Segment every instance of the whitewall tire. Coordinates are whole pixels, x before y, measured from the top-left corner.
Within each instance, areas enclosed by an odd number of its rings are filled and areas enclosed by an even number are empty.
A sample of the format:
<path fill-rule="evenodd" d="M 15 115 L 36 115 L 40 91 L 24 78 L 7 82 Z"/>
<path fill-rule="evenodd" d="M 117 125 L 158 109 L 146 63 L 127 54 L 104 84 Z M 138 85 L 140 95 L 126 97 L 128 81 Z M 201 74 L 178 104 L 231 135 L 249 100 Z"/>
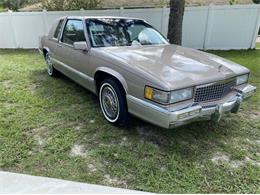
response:
<path fill-rule="evenodd" d="M 101 86 L 99 92 L 99 100 L 102 112 L 106 120 L 111 123 L 117 125 L 126 125 L 128 121 L 128 113 L 125 95 L 125 92 L 123 88 L 116 80 L 112 79 L 105 79 L 101 84 Z"/>

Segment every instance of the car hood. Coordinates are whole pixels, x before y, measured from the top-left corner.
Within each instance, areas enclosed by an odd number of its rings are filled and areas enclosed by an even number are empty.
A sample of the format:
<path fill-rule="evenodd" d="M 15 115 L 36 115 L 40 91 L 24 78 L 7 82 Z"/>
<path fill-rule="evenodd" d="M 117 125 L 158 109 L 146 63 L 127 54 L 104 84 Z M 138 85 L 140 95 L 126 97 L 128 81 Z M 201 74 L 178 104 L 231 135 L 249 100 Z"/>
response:
<path fill-rule="evenodd" d="M 163 82 L 167 85 L 167 89 L 174 89 L 203 84 L 219 80 L 222 80 L 233 77 L 237 75 L 249 72 L 247 69 L 235 63 L 214 55 L 193 49 L 183 47 L 175 45 L 158 45 L 154 46 L 143 46 L 121 47 L 111 47 L 103 48 L 103 50 L 111 55 L 128 64 L 132 68 L 149 74 Z"/>

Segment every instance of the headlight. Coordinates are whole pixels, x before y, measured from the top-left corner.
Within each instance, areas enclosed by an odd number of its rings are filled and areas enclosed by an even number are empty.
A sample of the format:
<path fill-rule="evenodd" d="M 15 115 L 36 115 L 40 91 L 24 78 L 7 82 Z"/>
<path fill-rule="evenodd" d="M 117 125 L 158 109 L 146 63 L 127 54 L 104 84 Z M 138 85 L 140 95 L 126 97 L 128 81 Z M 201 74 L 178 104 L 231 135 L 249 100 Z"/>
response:
<path fill-rule="evenodd" d="M 147 86 L 146 85 L 144 95 L 146 99 L 152 100 L 159 103 L 165 104 L 169 103 L 169 97 L 170 93 L 168 92 L 163 91 Z"/>
<path fill-rule="evenodd" d="M 159 103 L 166 104 L 170 104 L 186 100 L 190 99 L 193 97 L 193 93 L 194 89 L 193 87 L 169 92 L 164 91 L 160 90 L 147 86 L 145 88 L 144 96 L 145 98 Z"/>
<path fill-rule="evenodd" d="M 171 92 L 170 101 L 170 103 L 174 103 L 190 99 L 194 96 L 193 95 L 194 88 L 192 87 L 193 88 L 189 88 L 173 91 Z"/>
<path fill-rule="evenodd" d="M 238 76 L 236 80 L 236 85 L 240 85 L 248 82 L 249 74 L 245 74 L 245 75 Z"/>

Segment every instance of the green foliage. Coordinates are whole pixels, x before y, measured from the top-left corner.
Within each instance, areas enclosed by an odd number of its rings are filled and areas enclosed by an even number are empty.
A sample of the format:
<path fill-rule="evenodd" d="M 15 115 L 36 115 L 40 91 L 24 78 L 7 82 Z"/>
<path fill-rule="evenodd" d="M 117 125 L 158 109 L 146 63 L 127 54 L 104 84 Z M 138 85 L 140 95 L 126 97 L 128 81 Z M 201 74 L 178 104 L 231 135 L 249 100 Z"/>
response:
<path fill-rule="evenodd" d="M 57 10 L 63 10 L 63 8 L 64 0 L 43 0 L 42 3 L 43 8 L 53 11 L 55 10 L 59 11 Z"/>
<path fill-rule="evenodd" d="M 237 4 L 237 0 L 229 0 L 229 4 L 232 5 Z"/>
<path fill-rule="evenodd" d="M 170 3 L 166 0 L 159 0 L 159 7 L 163 7 L 168 5 Z"/>
<path fill-rule="evenodd" d="M 260 0 L 251 0 L 256 4 L 260 4 Z"/>
<path fill-rule="evenodd" d="M 3 12 L 4 10 L 3 6 L 1 4 L 0 6 L 0 12 Z"/>
<path fill-rule="evenodd" d="M 76 10 L 81 9 L 81 8 L 86 10 L 89 9 L 93 9 L 97 7 L 99 3 L 99 1 L 97 0 L 86 0 L 88 1 L 84 0 L 66 0 L 64 4 L 65 11 L 66 10 Z"/>
<path fill-rule="evenodd" d="M 14 11 L 16 11 L 22 6 L 28 2 L 28 0 L 0 0 L 0 11 L 2 6 L 2 8 L 10 9 Z"/>
<path fill-rule="evenodd" d="M 45 9 L 54 11 L 55 10 L 73 10 L 86 9 L 84 10 L 94 9 L 100 4 L 100 0 L 42 0 L 42 5 Z"/>

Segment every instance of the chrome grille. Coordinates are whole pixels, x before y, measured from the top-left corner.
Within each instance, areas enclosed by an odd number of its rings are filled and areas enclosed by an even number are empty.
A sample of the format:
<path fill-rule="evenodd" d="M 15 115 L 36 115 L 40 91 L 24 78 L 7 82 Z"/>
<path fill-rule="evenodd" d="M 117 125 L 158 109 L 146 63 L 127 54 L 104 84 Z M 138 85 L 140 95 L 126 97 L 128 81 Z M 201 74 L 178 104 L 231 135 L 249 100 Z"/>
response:
<path fill-rule="evenodd" d="M 222 99 L 225 96 L 232 91 L 232 89 L 235 85 L 237 80 L 233 79 L 232 80 L 211 84 L 206 85 L 197 87 L 195 91 L 194 99 L 194 103 L 195 102 L 214 101 Z"/>

